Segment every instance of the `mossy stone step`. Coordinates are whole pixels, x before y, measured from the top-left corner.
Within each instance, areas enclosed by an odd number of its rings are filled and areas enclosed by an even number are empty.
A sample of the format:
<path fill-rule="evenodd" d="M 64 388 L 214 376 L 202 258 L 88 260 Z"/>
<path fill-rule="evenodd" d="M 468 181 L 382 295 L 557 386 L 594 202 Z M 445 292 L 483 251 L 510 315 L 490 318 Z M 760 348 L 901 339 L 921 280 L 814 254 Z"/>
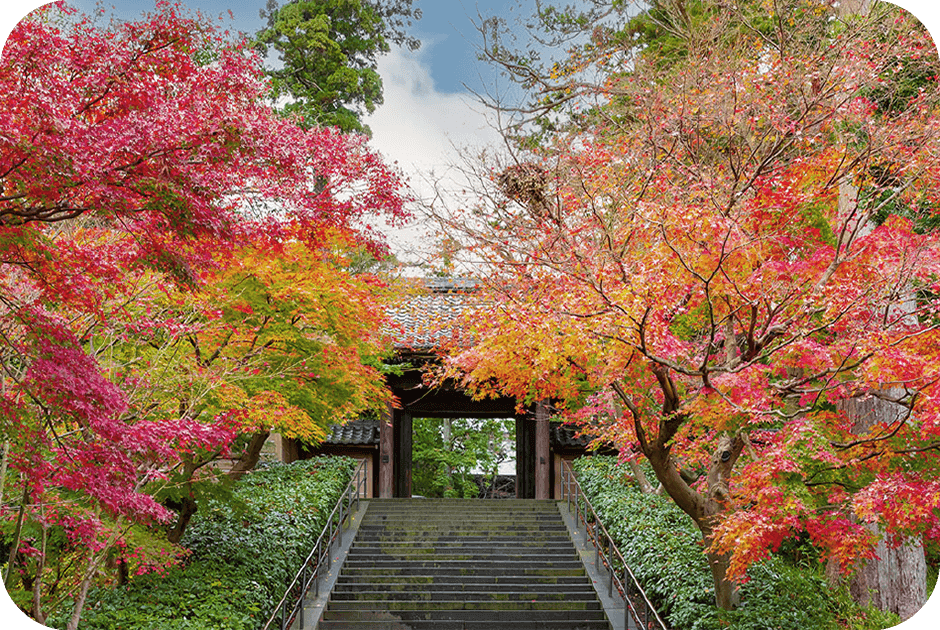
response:
<path fill-rule="evenodd" d="M 596 593 L 591 589 L 571 590 L 567 589 L 548 592 L 543 589 L 535 591 L 530 590 L 516 591 L 471 590 L 403 589 L 397 585 L 394 590 L 340 590 L 334 589 L 332 598 L 336 601 L 391 601 L 483 601 L 490 600 L 502 602 L 515 601 L 541 602 L 546 601 L 596 601 Z"/>
<path fill-rule="evenodd" d="M 609 630 L 610 625 L 554 501 L 372 500 L 364 516 L 317 628 L 321 630 L 341 629 L 453 630 L 540 630 Z"/>
<path fill-rule="evenodd" d="M 583 621 L 567 620 L 558 621 L 538 620 L 502 620 L 492 621 L 470 620 L 409 620 L 406 625 L 403 621 L 374 619 L 366 621 L 337 620 L 321 621 L 316 630 L 609 630 L 610 626 L 607 620 L 587 620 Z"/>
<path fill-rule="evenodd" d="M 386 610 L 391 612 L 404 611 L 428 611 L 432 612 L 451 611 L 503 611 L 507 612 L 522 611 L 562 611 L 566 613 L 573 611 L 586 611 L 602 609 L 596 598 L 592 601 L 588 600 L 559 601 L 554 599 L 536 600 L 495 600 L 491 599 L 481 600 L 436 601 L 432 600 L 331 600 L 326 611 L 359 610 Z"/>
<path fill-rule="evenodd" d="M 527 621 L 531 622 L 542 621 L 606 621 L 606 616 L 603 610 L 546 610 L 524 609 L 517 610 L 457 609 L 431 611 L 420 609 L 403 609 L 394 611 L 361 609 L 357 610 L 328 610 L 323 613 L 323 620 L 341 620 L 356 621 L 383 620 L 387 621 L 396 620 L 408 623 L 412 620 L 491 621 Z"/>
<path fill-rule="evenodd" d="M 480 588 L 488 588 L 492 590 L 518 591 L 524 589 L 547 592 L 557 589 L 567 590 L 585 588 L 593 592 L 595 588 L 584 579 L 584 574 L 571 576 L 563 575 L 544 576 L 520 575 L 423 575 L 419 573 L 412 575 L 378 575 L 370 576 L 367 582 L 360 576 L 340 575 L 333 592 L 345 589 L 366 589 L 372 587 L 383 589 L 404 589 L 413 588 L 429 590 L 437 589 L 454 590 L 460 589 L 473 590 Z"/>

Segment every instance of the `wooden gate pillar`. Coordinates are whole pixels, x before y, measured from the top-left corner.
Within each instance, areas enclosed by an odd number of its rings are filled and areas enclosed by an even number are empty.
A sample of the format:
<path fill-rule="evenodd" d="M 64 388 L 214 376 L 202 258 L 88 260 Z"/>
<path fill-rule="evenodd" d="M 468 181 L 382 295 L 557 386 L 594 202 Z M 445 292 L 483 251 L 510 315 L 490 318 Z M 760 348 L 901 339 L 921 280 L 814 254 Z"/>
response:
<path fill-rule="evenodd" d="M 379 420 L 380 439 L 379 462 L 379 498 L 394 498 L 394 469 L 395 457 L 394 410 L 390 404 Z"/>
<path fill-rule="evenodd" d="M 393 413 L 394 421 L 394 438 L 395 442 L 394 473 L 395 482 L 394 487 L 394 497 L 399 498 L 411 498 L 412 494 L 412 414 L 404 411 L 395 409 Z"/>
<path fill-rule="evenodd" d="M 400 409 L 394 409 L 390 405 L 380 420 L 379 498 L 410 498 L 412 478 L 412 415 Z"/>
<path fill-rule="evenodd" d="M 549 406 L 547 401 L 536 403 L 534 414 L 530 412 L 516 416 L 516 497 L 522 499 L 551 499 L 551 471 Z"/>
<path fill-rule="evenodd" d="M 536 403 L 535 422 L 535 499 L 551 499 L 550 477 L 551 473 L 549 409 L 546 400 Z"/>
<path fill-rule="evenodd" d="M 535 457 L 534 452 L 534 424 L 530 413 L 524 413 L 515 415 L 516 451 L 516 499 L 530 499 L 535 497 L 534 470 Z"/>

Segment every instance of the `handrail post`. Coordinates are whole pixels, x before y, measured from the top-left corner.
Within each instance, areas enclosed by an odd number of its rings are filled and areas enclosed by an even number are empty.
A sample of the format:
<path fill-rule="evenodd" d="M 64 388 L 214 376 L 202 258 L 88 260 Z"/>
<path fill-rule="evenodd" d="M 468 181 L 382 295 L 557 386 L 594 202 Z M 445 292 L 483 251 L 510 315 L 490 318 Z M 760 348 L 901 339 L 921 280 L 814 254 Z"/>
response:
<path fill-rule="evenodd" d="M 629 609 L 628 596 L 626 592 L 624 594 L 624 614 L 623 612 L 624 620 L 624 625 L 623 630 L 628 630 L 629 624 L 628 619 L 629 613 Z M 644 622 L 644 629 L 649 626 Z"/>
<path fill-rule="evenodd" d="M 600 556 L 599 541 L 597 535 L 597 521 L 595 518 L 593 525 L 593 533 L 592 535 L 595 548 L 595 571 L 598 567 L 599 557 Z"/>
<path fill-rule="evenodd" d="M 613 587 L 615 575 L 615 569 L 613 565 L 613 556 L 612 552 L 610 557 L 609 576 L 609 583 L 608 596 L 611 597 L 613 596 Z M 609 544 L 611 549 L 615 548 L 613 541 L 609 540 L 608 544 Z"/>

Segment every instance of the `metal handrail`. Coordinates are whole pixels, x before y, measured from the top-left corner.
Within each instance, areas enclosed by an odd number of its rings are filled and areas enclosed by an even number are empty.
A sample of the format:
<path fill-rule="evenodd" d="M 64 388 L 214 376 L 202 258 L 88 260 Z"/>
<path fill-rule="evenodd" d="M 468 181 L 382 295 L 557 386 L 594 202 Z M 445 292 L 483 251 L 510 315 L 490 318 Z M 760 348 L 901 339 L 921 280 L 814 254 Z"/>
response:
<path fill-rule="evenodd" d="M 624 601 L 624 630 L 628 627 L 628 611 L 640 628 L 646 629 L 667 630 L 667 626 L 660 617 L 633 573 L 587 497 L 581 488 L 568 461 L 562 460 L 562 500 L 567 500 L 569 513 L 573 513 L 571 506 L 573 501 L 578 518 L 595 549 L 595 569 L 602 564 L 608 573 L 608 595 L 612 597 L 615 588 Z M 620 566 L 615 566 L 615 559 Z"/>
<path fill-rule="evenodd" d="M 302 565 L 286 589 L 282 598 L 261 629 L 268 630 L 278 626 L 273 625 L 280 617 L 279 630 L 287 630 L 298 616 L 301 629 L 304 624 L 304 613 L 303 602 L 311 583 L 315 583 L 316 596 L 319 596 L 319 573 L 325 559 L 328 571 L 331 567 L 331 555 L 334 542 L 339 538 L 344 526 L 344 522 L 353 514 L 352 505 L 354 501 L 358 510 L 360 498 L 366 486 L 366 460 L 362 460 L 333 509 L 319 537 Z"/>

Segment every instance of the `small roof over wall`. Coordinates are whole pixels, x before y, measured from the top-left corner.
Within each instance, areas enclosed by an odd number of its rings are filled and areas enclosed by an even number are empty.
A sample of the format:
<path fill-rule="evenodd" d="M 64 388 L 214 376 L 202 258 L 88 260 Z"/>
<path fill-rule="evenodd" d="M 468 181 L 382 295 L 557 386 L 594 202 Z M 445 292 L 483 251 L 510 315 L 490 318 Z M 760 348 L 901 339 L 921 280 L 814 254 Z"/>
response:
<path fill-rule="evenodd" d="M 352 446 L 368 446 L 379 445 L 379 420 L 359 418 L 342 425 L 333 425 L 329 436 L 324 440 L 322 444 Z"/>
<path fill-rule="evenodd" d="M 323 445 L 346 446 L 377 446 L 379 442 L 379 421 L 375 419 L 358 419 L 343 425 L 334 425 L 330 435 L 324 440 Z M 576 429 L 558 422 L 552 422 L 550 432 L 550 445 L 553 450 L 564 449 L 584 449 L 590 441 L 586 437 L 576 437 Z"/>

